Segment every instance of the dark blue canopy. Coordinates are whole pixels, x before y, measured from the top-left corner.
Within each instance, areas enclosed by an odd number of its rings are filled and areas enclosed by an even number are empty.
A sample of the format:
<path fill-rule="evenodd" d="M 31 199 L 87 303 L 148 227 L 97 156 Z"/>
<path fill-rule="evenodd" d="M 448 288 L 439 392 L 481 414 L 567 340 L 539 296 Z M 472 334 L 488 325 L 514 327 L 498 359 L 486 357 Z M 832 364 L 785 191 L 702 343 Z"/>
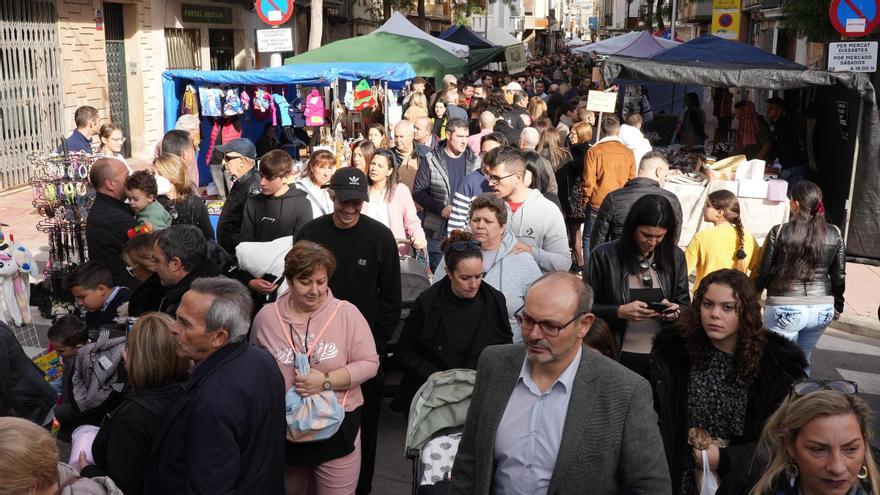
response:
<path fill-rule="evenodd" d="M 444 40 L 465 45 L 473 49 L 478 49 L 491 48 L 496 46 L 466 26 L 453 26 L 436 37 Z"/>
<path fill-rule="evenodd" d="M 806 67 L 753 46 L 723 39 L 709 33 L 675 47 L 667 49 L 648 58 L 654 60 L 668 62 L 681 62 L 691 66 L 714 67 L 728 67 L 740 69 L 764 69 L 805 70 Z"/>

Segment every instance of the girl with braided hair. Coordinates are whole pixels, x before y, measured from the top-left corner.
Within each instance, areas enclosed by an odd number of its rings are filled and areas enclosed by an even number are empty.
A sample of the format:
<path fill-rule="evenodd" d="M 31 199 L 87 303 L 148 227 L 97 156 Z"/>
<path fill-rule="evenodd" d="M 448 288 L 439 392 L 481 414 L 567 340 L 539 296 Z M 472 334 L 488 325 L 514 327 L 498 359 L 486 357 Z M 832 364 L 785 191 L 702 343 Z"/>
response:
<path fill-rule="evenodd" d="M 699 232 L 694 236 L 685 253 L 687 263 L 688 273 L 696 272 L 694 290 L 698 286 L 703 277 L 709 273 L 724 268 L 730 268 L 745 272 L 754 268 L 758 261 L 758 245 L 753 236 L 744 229 L 741 219 L 739 203 L 735 194 L 727 190 L 719 190 L 709 194 L 703 213 L 704 221 L 714 224 L 713 228 Z"/>

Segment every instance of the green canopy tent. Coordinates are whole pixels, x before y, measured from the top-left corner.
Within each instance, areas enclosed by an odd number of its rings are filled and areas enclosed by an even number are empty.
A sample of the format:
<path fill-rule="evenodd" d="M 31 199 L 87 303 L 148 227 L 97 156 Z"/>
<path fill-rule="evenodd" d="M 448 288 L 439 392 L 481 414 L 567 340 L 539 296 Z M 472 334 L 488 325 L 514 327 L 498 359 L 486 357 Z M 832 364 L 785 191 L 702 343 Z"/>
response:
<path fill-rule="evenodd" d="M 343 62 L 372 62 L 409 63 L 417 75 L 434 78 L 436 87 L 441 87 L 444 74 L 464 74 L 467 61 L 458 58 L 428 41 L 382 32 L 337 41 L 284 60 L 286 64 L 326 63 Z"/>
<path fill-rule="evenodd" d="M 479 69 L 493 62 L 505 62 L 505 53 L 506 47 L 498 46 L 496 47 L 477 49 L 471 48 L 466 68 L 466 72 L 471 72 Z"/>

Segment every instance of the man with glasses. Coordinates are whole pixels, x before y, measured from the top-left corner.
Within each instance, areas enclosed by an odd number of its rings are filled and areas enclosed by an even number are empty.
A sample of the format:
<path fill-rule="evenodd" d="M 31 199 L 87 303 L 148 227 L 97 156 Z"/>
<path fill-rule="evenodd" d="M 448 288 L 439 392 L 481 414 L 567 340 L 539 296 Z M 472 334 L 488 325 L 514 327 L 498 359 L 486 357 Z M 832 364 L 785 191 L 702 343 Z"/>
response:
<path fill-rule="evenodd" d="M 549 200 L 538 190 L 529 188 L 525 181 L 526 166 L 521 151 L 509 146 L 501 151 L 495 164 L 487 169 L 487 181 L 493 192 L 507 203 L 511 217 L 508 226 L 519 241 L 514 249 L 517 253 L 525 251 L 530 253 L 544 273 L 555 271 L 566 271 L 570 268 L 571 262 L 564 219 L 559 208 Z"/>
<path fill-rule="evenodd" d="M 122 258 L 122 251 L 128 239 L 127 232 L 135 226 L 137 222 L 133 210 L 125 203 L 126 195 L 125 183 L 128 176 L 128 169 L 123 161 L 110 157 L 96 160 L 90 170 L 89 180 L 96 192 L 94 201 L 89 211 L 86 223 L 86 238 L 90 260 L 99 262 L 111 271 L 114 285 L 132 288 L 139 286 L 139 282 L 124 269 L 126 265 Z"/>
<path fill-rule="evenodd" d="M 217 228 L 217 237 L 219 245 L 229 253 L 233 254 L 238 243 L 241 230 L 242 217 L 247 199 L 252 196 L 260 194 L 260 179 L 259 174 L 255 167 L 256 149 L 253 143 L 249 139 L 240 138 L 216 147 L 217 152 L 223 153 L 223 166 L 234 182 L 222 208 Z"/>
<path fill-rule="evenodd" d="M 526 293 L 524 306 L 515 314 L 521 329 L 523 344 L 488 347 L 480 356 L 476 381 L 451 477 L 451 494 L 496 493 L 523 495 L 550 493 L 583 493 L 587 487 L 590 494 L 671 494 L 671 483 L 648 382 L 616 363 L 584 348 L 583 341 L 594 321 L 591 290 L 574 275 L 567 273 L 550 273 L 537 280 Z"/>
<path fill-rule="evenodd" d="M 479 167 L 479 157 L 474 154 L 468 146 L 469 131 L 467 122 L 460 119 L 450 119 L 446 127 L 447 140 L 444 147 L 436 149 L 421 160 L 414 182 L 413 191 L 413 200 L 424 209 L 423 227 L 428 237 L 429 264 L 433 272 L 436 268 L 442 256 L 440 241 L 446 234 L 447 221 L 451 216 L 453 195 L 467 173 Z"/>

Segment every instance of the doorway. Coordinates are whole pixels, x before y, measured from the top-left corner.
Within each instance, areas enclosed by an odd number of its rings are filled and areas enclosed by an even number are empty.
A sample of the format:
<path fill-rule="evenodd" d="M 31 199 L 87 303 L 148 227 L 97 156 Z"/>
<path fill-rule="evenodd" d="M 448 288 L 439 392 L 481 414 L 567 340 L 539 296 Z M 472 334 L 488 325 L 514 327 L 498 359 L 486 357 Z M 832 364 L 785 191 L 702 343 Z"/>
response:
<path fill-rule="evenodd" d="M 211 70 L 234 70 L 234 57 L 235 55 L 233 30 L 211 29 L 209 32 L 209 45 L 211 66 Z"/>
<path fill-rule="evenodd" d="M 123 5 L 114 3 L 104 3 L 105 33 L 105 39 L 107 58 L 108 88 L 111 123 L 123 128 L 123 135 L 130 137 L 129 115 L 127 85 L 124 26 L 123 21 Z M 123 145 L 122 153 L 126 157 L 131 157 L 131 142 L 128 138 Z"/>

